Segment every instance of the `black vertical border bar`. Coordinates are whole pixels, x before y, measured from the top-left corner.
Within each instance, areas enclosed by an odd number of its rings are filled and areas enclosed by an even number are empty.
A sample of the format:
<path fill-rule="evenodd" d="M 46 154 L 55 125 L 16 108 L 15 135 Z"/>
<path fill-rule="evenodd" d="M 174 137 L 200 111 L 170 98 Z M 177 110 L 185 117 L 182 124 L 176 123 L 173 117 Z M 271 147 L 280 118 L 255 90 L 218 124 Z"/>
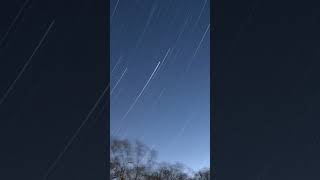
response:
<path fill-rule="evenodd" d="M 105 124 L 106 130 L 106 135 L 105 133 L 106 141 L 106 149 L 105 153 L 106 161 L 106 179 L 109 179 L 110 177 L 110 0 L 107 0 L 102 2 L 106 2 L 106 6 L 107 10 L 106 13 L 107 36 L 106 40 L 107 48 L 106 46 L 107 56 L 107 75 L 108 75 L 107 79 L 109 80 L 108 85 L 109 89 L 108 87 L 106 96 L 107 97 L 106 102 L 106 125 Z"/>
<path fill-rule="evenodd" d="M 110 38 L 110 23 L 109 25 L 110 0 L 80 0 L 82 1 L 72 0 L 42 1 L 22 1 L 19 3 L 16 2 L 17 6 L 21 6 L 22 3 L 27 2 L 28 4 L 25 9 L 30 8 L 26 14 L 27 17 L 19 17 L 19 28 L 29 28 L 33 26 L 37 28 L 46 28 L 53 19 L 55 20 L 55 24 L 48 35 L 49 41 L 46 46 L 51 46 L 46 51 L 42 52 L 42 58 L 47 57 L 52 54 L 56 57 L 64 57 L 61 49 L 54 42 L 65 42 L 69 46 L 73 45 L 69 40 L 61 41 L 62 39 L 56 35 L 67 35 L 71 32 L 69 31 L 78 28 L 80 23 L 70 23 L 70 20 L 78 20 L 77 16 L 90 15 L 83 22 L 83 26 L 88 26 L 88 19 L 96 20 L 90 26 L 90 28 L 100 28 L 95 37 L 99 36 L 100 40 L 96 42 L 94 37 L 88 42 L 98 43 L 93 45 L 99 49 L 93 52 L 97 53 L 98 53 L 99 58 L 89 63 L 104 62 L 105 70 L 103 77 L 108 80 L 110 76 L 110 52 L 109 48 Z M 1 137 L 7 140 L 1 143 L 2 147 L 4 147 L 4 153 L 1 153 L 0 159 L 0 179 L 18 179 L 15 177 L 21 176 L 25 179 L 31 179 L 31 177 L 41 176 L 46 173 L 63 147 L 66 143 L 62 143 L 53 149 L 45 148 L 46 146 L 51 147 L 51 142 L 42 144 L 37 143 L 42 139 L 46 140 L 48 138 L 48 134 L 43 135 L 39 133 L 38 137 L 34 136 L 34 134 L 42 131 L 35 131 L 29 134 L 30 128 L 25 131 L 18 131 L 14 133 L 16 137 L 5 136 Z M 94 149 L 98 146 L 98 153 L 99 159 L 98 163 L 93 161 L 97 160 L 92 157 L 90 162 L 86 162 L 87 164 L 95 162 L 95 167 L 99 168 L 99 175 L 99 179 L 104 180 L 109 179 L 109 143 L 110 137 L 109 114 L 109 107 L 110 101 L 108 88 L 104 101 L 107 110 L 104 113 L 104 117 L 102 121 L 98 121 L 98 128 L 94 127 L 96 131 L 93 133 L 89 133 L 88 126 L 93 126 L 87 124 L 82 128 L 79 136 L 85 133 L 85 138 L 91 138 L 86 135 L 92 135 L 92 137 L 99 137 L 95 143 Z M 21 143 L 27 143 L 30 137 L 36 137 L 30 142 L 38 144 L 31 144 L 35 147 L 41 147 L 39 151 L 32 152 L 32 154 L 24 149 L 16 148 L 25 146 L 27 145 Z M 89 155 L 84 151 L 80 154 L 78 153 L 82 151 L 74 147 L 83 147 L 83 137 L 81 137 L 81 143 L 79 146 L 79 139 L 72 144 L 73 148 L 71 152 L 68 152 L 68 157 L 77 150 L 77 155 Z M 68 66 L 72 58 L 79 57 L 75 55 L 76 51 L 72 50 L 66 54 L 69 58 L 65 65 L 60 59 L 55 66 L 64 68 L 63 65 Z M 64 137 L 66 132 L 74 133 L 65 127 L 62 131 L 57 131 L 56 143 L 69 137 Z M 74 172 L 78 174 L 84 174 L 88 171 L 83 171 L 79 173 L 76 171 L 78 167 L 73 167 L 73 165 L 69 158 L 68 163 L 64 163 L 65 167 L 72 167 L 72 169 L 62 168 L 66 171 L 72 171 L 67 176 Z M 78 37 L 83 34 L 87 37 L 83 38 L 87 40 L 87 38 L 90 34 L 87 35 L 83 32 L 87 32 L 88 28 L 75 33 L 75 36 L 70 38 Z M 84 46 L 77 44 L 76 48 L 81 47 L 80 51 L 87 51 L 84 54 L 88 55 L 92 52 Z M 33 80 L 36 74 L 31 71 L 31 78 L 29 75 L 29 81 L 40 82 L 40 80 Z M 31 19 L 32 24 L 25 24 L 22 26 L 20 21 L 25 18 L 27 23 Z M 8 7 L 8 12 L 3 13 L 10 13 L 15 11 L 18 9 Z M 21 136 L 21 142 L 14 142 L 10 139 L 16 140 L 18 136 Z M 44 66 L 44 61 L 43 64 L 34 64 L 32 68 Z M 28 162 L 28 166 L 21 168 L 20 164 Z M 10 36 L 19 36 L 13 30 Z M 40 125 L 37 125 L 36 129 L 41 129 L 44 123 Z M 43 77 L 51 77 L 51 71 Z M 25 99 L 30 99 L 34 98 L 33 96 L 29 95 Z M 109 84 L 109 82 L 101 82 L 104 86 Z M 11 131 L 11 127 L 7 129 L 10 131 L 1 132 L 4 134 Z M 62 161 L 67 162 L 65 159 L 67 155 L 64 155 Z M 4 120 L 3 114 L 1 114 L 0 120 Z M 50 94 L 51 97 L 54 93 L 54 88 Z M 32 158 L 35 158 L 33 165 L 31 162 Z M 53 169 L 52 173 L 57 174 L 55 169 Z M 69 69 L 78 70 L 79 67 Z M 5 169 L 8 173 L 1 173 Z M 56 167 L 62 165 L 61 161 Z M 17 166 L 11 166 L 11 164 L 18 164 Z M 84 9 L 84 5 L 88 5 L 88 7 Z M 40 70 L 38 74 L 45 72 Z M 37 119 L 31 119 L 36 123 Z M 83 119 L 78 119 L 76 123 L 77 123 Z M 29 91 L 31 95 L 32 91 L 36 92 L 36 90 Z M 49 179 L 56 179 L 51 177 L 51 173 Z M 59 40 L 55 41 L 54 36 Z M 43 69 L 48 69 L 46 65 Z M 93 119 L 90 119 L 90 123 L 92 123 Z M 62 176 L 59 172 L 57 176 Z M 44 46 L 40 48 L 43 51 Z M 91 143 L 85 146 L 91 146 Z M 11 57 L 12 61 L 16 60 Z M 82 114 L 86 112 L 78 112 Z M 8 156 L 3 160 L 4 156 Z M 6 163 L 6 161 L 10 162 L 10 164 Z M 56 48 L 58 49 L 52 49 L 52 47 Z M 53 70 L 55 67 L 49 69 Z M 5 178 L 6 176 L 11 178 Z"/>

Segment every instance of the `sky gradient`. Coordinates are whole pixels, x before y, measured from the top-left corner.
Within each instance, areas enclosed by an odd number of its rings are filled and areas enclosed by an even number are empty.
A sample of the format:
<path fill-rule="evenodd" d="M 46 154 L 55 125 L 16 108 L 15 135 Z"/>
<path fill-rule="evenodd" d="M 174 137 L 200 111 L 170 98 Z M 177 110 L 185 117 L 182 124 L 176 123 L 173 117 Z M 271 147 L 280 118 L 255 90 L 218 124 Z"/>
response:
<path fill-rule="evenodd" d="M 210 152 L 210 35 L 210 0 L 190 0 L 180 1 L 158 0 L 112 0 L 110 7 L 110 40 L 111 52 L 110 75 L 111 87 L 110 91 L 111 135 L 133 140 L 138 139 L 159 152 L 159 161 L 180 162 L 195 170 L 209 166 Z"/>

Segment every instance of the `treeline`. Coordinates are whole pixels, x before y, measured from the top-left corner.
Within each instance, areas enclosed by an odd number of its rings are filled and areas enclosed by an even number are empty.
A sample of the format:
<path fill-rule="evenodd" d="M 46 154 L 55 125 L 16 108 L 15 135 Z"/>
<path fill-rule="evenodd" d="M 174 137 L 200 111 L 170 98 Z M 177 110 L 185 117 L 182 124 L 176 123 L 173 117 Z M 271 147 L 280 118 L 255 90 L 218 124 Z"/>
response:
<path fill-rule="evenodd" d="M 197 172 L 193 172 L 185 166 L 179 163 L 172 164 L 168 163 L 160 163 L 156 161 L 157 156 L 157 152 L 139 141 L 131 142 L 125 139 L 124 140 L 115 138 L 112 138 L 110 145 L 110 180 L 210 180 L 210 168 L 205 168 Z"/>

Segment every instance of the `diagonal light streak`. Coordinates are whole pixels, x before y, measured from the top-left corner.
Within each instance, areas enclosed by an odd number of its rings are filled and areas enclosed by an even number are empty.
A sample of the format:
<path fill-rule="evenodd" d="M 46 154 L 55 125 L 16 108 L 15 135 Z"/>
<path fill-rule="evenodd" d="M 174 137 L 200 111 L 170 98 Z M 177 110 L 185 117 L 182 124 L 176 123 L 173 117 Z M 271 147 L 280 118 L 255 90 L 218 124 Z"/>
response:
<path fill-rule="evenodd" d="M 82 122 L 78 128 L 67 143 L 65 147 L 63 149 L 59 154 L 57 157 L 49 167 L 45 174 L 43 179 L 46 180 L 50 174 L 54 169 L 57 164 L 63 156 L 70 146 L 74 140 L 78 135 L 80 131 L 86 123 L 87 123 L 95 109 L 96 109 L 100 102 L 103 98 L 110 86 L 110 83 L 104 90 L 94 105 L 89 112 L 86 117 Z"/>
<path fill-rule="evenodd" d="M 50 25 L 47 29 L 45 33 L 34 50 L 32 54 L 26 62 L 15 79 L 11 84 L 2 97 L 0 101 L 0 106 L 2 105 L 5 100 L 12 90 L 16 83 L 20 78 L 28 66 L 31 62 L 38 49 L 39 49 L 47 35 L 50 30 L 54 24 L 55 22 L 55 20 L 53 20 Z"/>
<path fill-rule="evenodd" d="M 2 47 L 4 42 L 11 31 L 13 27 L 16 23 L 16 22 L 25 8 L 27 4 L 28 4 L 30 0 L 26 0 L 20 9 L 17 15 L 16 15 L 14 19 L 10 25 L 8 29 L 2 38 L 1 37 L 0 43 L 0 47 Z"/>
<path fill-rule="evenodd" d="M 158 68 L 161 62 L 159 61 L 157 65 L 154 70 L 150 76 L 148 80 L 144 86 L 143 88 L 135 99 L 134 101 L 129 108 L 122 118 L 120 119 L 120 123 L 124 120 L 133 108 L 144 91 L 145 89 L 148 85 L 150 81 L 154 75 Z M 118 133 L 121 129 L 121 125 L 120 128 L 114 133 Z"/>
<path fill-rule="evenodd" d="M 126 73 L 127 71 L 127 67 L 122 74 L 120 78 L 116 83 L 112 90 L 111 89 L 110 95 L 111 95 L 118 85 L 120 81 L 121 81 L 123 77 Z"/>

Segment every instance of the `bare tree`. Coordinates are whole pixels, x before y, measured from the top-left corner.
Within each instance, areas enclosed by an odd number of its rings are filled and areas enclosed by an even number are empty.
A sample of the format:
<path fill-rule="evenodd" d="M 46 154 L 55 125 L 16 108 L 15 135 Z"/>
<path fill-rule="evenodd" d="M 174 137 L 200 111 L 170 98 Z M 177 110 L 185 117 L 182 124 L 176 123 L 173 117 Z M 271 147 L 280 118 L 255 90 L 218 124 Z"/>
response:
<path fill-rule="evenodd" d="M 111 140 L 110 149 L 110 179 L 123 180 L 128 179 L 128 175 L 130 164 L 132 161 L 132 149 L 131 145 L 128 140 L 123 140 L 113 139 Z"/>
<path fill-rule="evenodd" d="M 210 169 L 203 169 L 197 172 L 193 176 L 187 173 L 188 168 L 180 163 L 171 164 L 167 163 L 157 163 L 156 160 L 157 153 L 144 144 L 136 140 L 135 143 L 131 143 L 127 140 L 123 140 L 112 138 L 110 146 L 110 179 L 113 180 L 210 180 Z"/>
<path fill-rule="evenodd" d="M 195 179 L 198 180 L 210 180 L 210 169 L 203 169 L 199 171 L 195 174 Z"/>

